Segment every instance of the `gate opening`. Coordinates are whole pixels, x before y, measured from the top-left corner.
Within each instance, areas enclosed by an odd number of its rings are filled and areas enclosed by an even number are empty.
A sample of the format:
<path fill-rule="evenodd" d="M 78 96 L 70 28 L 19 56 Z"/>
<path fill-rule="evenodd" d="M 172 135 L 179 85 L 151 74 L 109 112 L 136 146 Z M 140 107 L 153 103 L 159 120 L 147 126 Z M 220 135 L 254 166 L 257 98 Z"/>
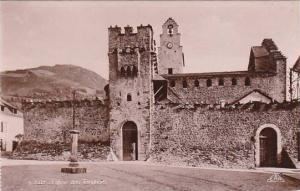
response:
<path fill-rule="evenodd" d="M 125 161 L 138 160 L 138 134 L 137 127 L 135 123 L 131 121 L 129 121 L 124 124 L 122 129 L 123 139 L 123 160 Z"/>

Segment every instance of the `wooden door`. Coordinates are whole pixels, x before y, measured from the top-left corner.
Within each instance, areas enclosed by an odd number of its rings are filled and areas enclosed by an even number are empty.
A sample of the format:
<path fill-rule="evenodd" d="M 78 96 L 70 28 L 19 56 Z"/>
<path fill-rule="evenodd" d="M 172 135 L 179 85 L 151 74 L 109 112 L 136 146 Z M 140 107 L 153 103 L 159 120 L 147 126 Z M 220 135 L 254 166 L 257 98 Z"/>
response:
<path fill-rule="evenodd" d="M 260 143 L 260 166 L 265 167 L 276 167 L 277 165 L 277 136 L 275 131 L 271 128 L 264 128 L 260 134 L 259 145 Z"/>

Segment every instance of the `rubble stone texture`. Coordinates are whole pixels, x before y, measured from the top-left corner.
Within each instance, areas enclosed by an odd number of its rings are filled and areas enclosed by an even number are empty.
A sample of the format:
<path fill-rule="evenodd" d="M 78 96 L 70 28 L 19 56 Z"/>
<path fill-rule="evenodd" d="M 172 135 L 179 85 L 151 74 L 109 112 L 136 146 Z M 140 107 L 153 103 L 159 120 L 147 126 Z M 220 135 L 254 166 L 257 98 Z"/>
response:
<path fill-rule="evenodd" d="M 297 135 L 296 133 L 299 128 L 300 105 L 289 108 L 273 108 L 261 111 L 251 108 L 252 104 L 243 109 L 209 109 L 198 106 L 189 109 L 176 106 L 164 105 L 156 105 L 153 120 L 154 121 L 151 135 L 152 141 L 152 155 L 156 161 L 168 161 L 172 163 L 169 159 L 173 157 L 179 159 L 175 161 L 195 166 L 213 166 L 249 168 L 254 167 L 254 154 L 255 148 L 254 144 L 257 140 L 254 139 L 256 131 L 259 127 L 265 124 L 274 124 L 280 129 L 282 137 L 283 151 L 286 151 L 291 159 L 296 161 L 297 155 Z M 283 166 L 287 164 L 278 164 Z M 269 106 L 270 104 L 264 106 Z"/>
<path fill-rule="evenodd" d="M 69 131 L 73 129 L 73 104 L 75 109 L 75 129 L 80 130 L 79 141 L 96 141 L 109 142 L 109 133 L 107 125 L 108 119 L 108 110 L 107 105 L 98 100 L 83 100 L 81 101 L 57 101 L 41 103 L 25 103 L 23 109 L 27 112 L 24 112 L 24 140 L 35 140 L 43 142 L 70 142 L 70 135 Z"/>

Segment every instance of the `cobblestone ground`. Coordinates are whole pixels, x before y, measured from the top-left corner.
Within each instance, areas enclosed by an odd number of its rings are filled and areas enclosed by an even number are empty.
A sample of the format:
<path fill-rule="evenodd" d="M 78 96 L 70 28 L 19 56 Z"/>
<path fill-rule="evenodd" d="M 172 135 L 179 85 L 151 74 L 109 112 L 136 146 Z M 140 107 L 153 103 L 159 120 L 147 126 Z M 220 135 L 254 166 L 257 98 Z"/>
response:
<path fill-rule="evenodd" d="M 142 163 L 136 163 L 132 162 L 126 163 L 102 162 L 104 163 L 85 163 L 81 166 L 87 167 L 87 174 L 64 174 L 60 172 L 61 168 L 67 165 L 60 163 L 53 163 L 45 165 L 42 162 L 37 165 L 28 164 L 24 165 L 16 165 L 2 166 L 2 191 L 38 191 L 42 190 L 47 191 L 78 191 L 110 191 L 181 191 L 221 191 L 226 190 L 242 191 L 247 190 L 260 191 L 264 190 L 269 191 L 295 190 L 300 189 L 300 180 L 290 176 L 281 175 L 284 182 L 271 182 L 267 180 L 273 175 L 269 173 L 242 171 L 214 170 L 194 168 L 173 167 L 150 165 Z"/>

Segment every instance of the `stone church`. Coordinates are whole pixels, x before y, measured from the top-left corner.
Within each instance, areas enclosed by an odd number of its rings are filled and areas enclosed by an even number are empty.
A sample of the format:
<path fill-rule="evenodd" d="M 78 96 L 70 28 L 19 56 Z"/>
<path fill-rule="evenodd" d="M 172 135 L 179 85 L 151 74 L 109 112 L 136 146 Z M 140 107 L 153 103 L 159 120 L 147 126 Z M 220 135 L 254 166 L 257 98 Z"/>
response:
<path fill-rule="evenodd" d="M 299 158 L 300 107 L 298 102 L 286 102 L 286 75 L 286 57 L 279 51 L 277 46 L 272 39 L 264 39 L 260 45 L 251 47 L 249 61 L 247 70 L 243 71 L 199 73 L 183 73 L 185 62 L 179 26 L 174 19 L 170 18 L 162 26 L 159 46 L 157 50 L 151 25 L 138 26 L 135 33 L 130 26 L 125 27 L 123 32 L 118 26 L 108 28 L 109 84 L 105 87 L 106 95 L 106 100 L 81 101 L 75 104 L 79 111 L 76 118 L 76 126 L 80 133 L 80 139 L 87 141 L 99 141 L 108 140 L 112 151 L 119 160 L 149 160 L 172 163 L 180 162 L 188 165 L 205 166 L 236 167 L 250 168 L 263 166 L 286 167 L 296 168 Z M 25 133 L 25 139 L 42 141 L 64 141 L 62 133 L 70 128 L 71 104 L 60 103 L 56 101 L 44 103 L 24 103 Z M 50 125 L 49 121 L 59 121 Z"/>

